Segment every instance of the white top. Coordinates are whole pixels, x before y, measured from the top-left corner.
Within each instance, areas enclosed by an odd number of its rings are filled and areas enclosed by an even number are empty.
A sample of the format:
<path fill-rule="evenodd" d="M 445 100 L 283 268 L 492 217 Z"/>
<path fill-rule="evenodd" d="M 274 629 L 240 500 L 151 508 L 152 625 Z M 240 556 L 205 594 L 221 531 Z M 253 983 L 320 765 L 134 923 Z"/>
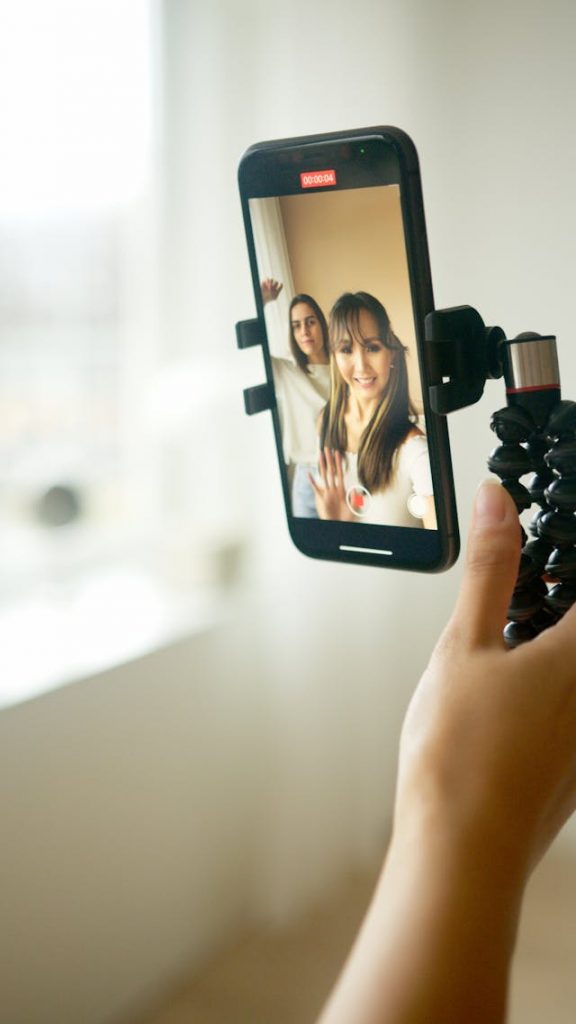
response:
<path fill-rule="evenodd" d="M 282 358 L 272 357 L 273 375 L 282 432 L 285 464 L 296 463 L 317 464 L 317 430 L 316 423 L 318 415 L 328 400 L 330 392 L 330 369 L 328 364 L 312 364 L 308 367 L 310 373 L 301 370 L 293 360 Z"/>
<path fill-rule="evenodd" d="M 421 527 L 424 510 L 422 499 L 433 494 L 432 481 L 426 436 L 414 433 L 401 446 L 396 453 L 393 475 L 390 483 L 385 490 L 371 494 L 359 483 L 357 469 L 357 453 L 346 453 L 346 463 L 344 478 L 348 504 L 357 522 L 382 525 Z"/>

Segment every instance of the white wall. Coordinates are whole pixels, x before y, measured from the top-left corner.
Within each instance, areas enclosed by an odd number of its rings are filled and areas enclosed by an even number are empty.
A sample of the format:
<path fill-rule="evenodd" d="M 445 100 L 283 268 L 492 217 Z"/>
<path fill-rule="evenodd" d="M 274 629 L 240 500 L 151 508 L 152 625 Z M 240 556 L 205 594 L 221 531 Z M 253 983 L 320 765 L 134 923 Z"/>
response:
<path fill-rule="evenodd" d="M 200 958 L 256 917 L 282 919 L 325 891 L 347 868 L 382 850 L 389 815 L 396 736 L 408 678 L 416 676 L 423 657 L 413 644 L 405 605 L 381 623 L 378 573 L 352 570 L 343 581 L 337 567 L 299 561 L 279 534 L 276 550 L 263 545 L 246 580 L 219 625 L 141 660 L 78 682 L 0 714 L 0 805 L 2 809 L 0 983 L 3 1019 L 13 1024 L 113 1021 L 154 996 L 195 958 Z M 392 634 L 405 641 L 402 670 L 388 658 Z"/>
<path fill-rule="evenodd" d="M 575 9 L 567 2 L 458 4 L 450 0 L 297 2 L 273 9 L 258 0 L 204 4 L 166 0 L 164 304 L 166 331 L 175 358 L 200 350 L 228 354 L 238 378 L 238 402 L 231 406 L 223 478 L 249 482 L 237 497 L 238 510 L 253 527 L 248 571 L 234 598 L 231 614 L 219 627 L 151 657 L 5 712 L 0 717 L 0 790 L 2 797 L 0 987 L 9 1024 L 98 1024 L 162 985 L 184 963 L 255 912 L 283 915 L 320 891 L 348 863 L 379 848 L 389 819 L 396 743 L 403 707 L 455 596 L 460 569 L 432 578 L 308 562 L 291 548 L 283 525 L 270 424 L 265 415 L 248 421 L 242 414 L 241 388 L 262 379 L 258 353 L 234 353 L 233 324 L 254 312 L 234 174 L 243 149 L 260 139 L 376 124 L 396 124 L 412 134 L 420 154 L 437 306 L 475 304 L 487 323 L 499 323 L 511 334 L 527 329 L 558 333 L 564 395 L 576 397 L 576 349 L 573 343 L 572 280 L 576 266 Z M 451 434 L 463 533 L 472 496 L 493 443 L 488 415 L 504 402 L 501 382 L 491 382 L 480 405 L 452 417 Z M 184 442 L 174 471 L 187 469 Z"/>
<path fill-rule="evenodd" d="M 263 686 L 257 650 L 230 671 L 228 652 L 238 646 L 238 620 L 125 667 L 75 684 L 30 703 L 4 712 L 0 718 L 0 786 L 2 813 L 2 880 L 0 981 L 2 1022 L 99 1021 L 117 1017 L 122 1006 L 172 974 L 188 956 L 195 956 L 245 917 L 252 899 L 262 799 L 260 768 L 263 759 L 265 704 L 258 695 Z"/>

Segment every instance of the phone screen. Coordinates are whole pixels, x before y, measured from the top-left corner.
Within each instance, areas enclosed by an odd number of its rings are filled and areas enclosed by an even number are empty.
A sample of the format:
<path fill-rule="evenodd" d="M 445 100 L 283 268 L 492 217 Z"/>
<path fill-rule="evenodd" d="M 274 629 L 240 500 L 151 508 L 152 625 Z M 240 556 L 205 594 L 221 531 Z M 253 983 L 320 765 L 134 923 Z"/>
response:
<path fill-rule="evenodd" d="M 418 227 L 407 195 L 409 180 L 400 163 L 397 150 L 383 138 L 368 138 L 337 143 L 320 142 L 257 153 L 244 186 L 257 296 L 266 328 L 268 369 L 273 382 L 276 401 L 275 418 L 286 505 L 292 535 L 301 548 L 321 557 L 367 556 L 368 560 L 419 568 L 442 562 L 438 533 L 450 528 L 445 514 L 447 438 L 427 407 L 427 381 L 420 326 L 433 301 L 426 266 L 418 267 L 413 234 Z"/>

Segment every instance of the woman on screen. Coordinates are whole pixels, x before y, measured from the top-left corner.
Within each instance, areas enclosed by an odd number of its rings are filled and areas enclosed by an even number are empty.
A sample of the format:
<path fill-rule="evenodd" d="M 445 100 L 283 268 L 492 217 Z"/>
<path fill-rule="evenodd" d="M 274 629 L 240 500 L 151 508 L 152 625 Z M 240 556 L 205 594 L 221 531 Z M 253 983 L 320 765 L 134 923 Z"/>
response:
<path fill-rule="evenodd" d="M 318 516 L 323 519 L 385 525 L 436 528 L 433 492 L 426 437 L 416 424 L 417 417 L 409 399 L 405 348 L 392 330 L 388 314 L 378 299 L 364 292 L 342 294 L 330 312 L 331 395 L 318 420 L 320 453 L 317 478 L 309 473 L 309 481 L 314 491 Z"/>
<path fill-rule="evenodd" d="M 320 411 L 328 400 L 330 392 L 330 353 L 327 322 L 322 309 L 310 295 L 298 294 L 292 298 L 289 308 L 288 339 L 291 358 L 272 357 L 272 367 L 281 423 L 284 457 L 289 470 L 293 515 L 303 517 L 318 517 L 315 500 L 308 481 L 308 474 L 315 465 L 317 458 L 316 420 Z M 260 284 L 264 306 L 276 300 L 283 286 L 272 279 L 267 279 Z"/>

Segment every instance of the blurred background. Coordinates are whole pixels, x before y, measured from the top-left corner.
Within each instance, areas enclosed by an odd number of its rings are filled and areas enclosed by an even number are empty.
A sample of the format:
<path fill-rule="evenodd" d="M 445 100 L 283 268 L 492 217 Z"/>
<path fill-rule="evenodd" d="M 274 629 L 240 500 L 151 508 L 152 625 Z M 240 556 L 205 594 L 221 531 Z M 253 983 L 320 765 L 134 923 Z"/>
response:
<path fill-rule="evenodd" d="M 234 324 L 255 314 L 236 183 L 237 164 L 248 145 L 266 139 L 382 124 L 398 125 L 412 135 L 420 156 L 436 306 L 470 304 L 512 336 L 526 330 L 557 334 L 564 396 L 576 399 L 573 293 L 576 268 L 576 8 L 567 0 L 487 0 L 481 5 L 442 0 L 364 0 L 271 6 L 261 0 L 0 0 L 0 921 L 0 1019 L 7 1024 L 120 1024 L 147 1010 L 177 979 L 252 927 L 285 928 L 353 872 L 372 871 L 384 852 L 390 822 L 397 743 L 403 711 L 456 594 L 461 567 L 433 577 L 311 562 L 292 548 L 285 528 L 270 418 L 245 418 L 241 390 L 264 379 L 260 353 L 235 350 Z M 450 431 L 463 539 L 472 497 L 494 442 L 488 419 L 504 403 L 503 382 L 490 382 L 479 405 L 451 416 Z M 560 841 L 568 865 L 576 855 L 570 827 Z M 230 1023 L 257 1024 L 257 1017 L 239 1014 Z"/>

